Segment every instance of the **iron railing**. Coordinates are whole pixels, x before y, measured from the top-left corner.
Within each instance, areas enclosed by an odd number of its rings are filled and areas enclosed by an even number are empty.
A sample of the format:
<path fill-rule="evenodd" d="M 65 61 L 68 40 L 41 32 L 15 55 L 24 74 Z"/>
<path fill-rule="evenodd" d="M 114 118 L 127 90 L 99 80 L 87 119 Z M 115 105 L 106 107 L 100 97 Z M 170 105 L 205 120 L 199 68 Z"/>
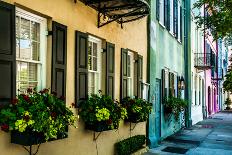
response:
<path fill-rule="evenodd" d="M 194 59 L 194 67 L 201 70 L 206 70 L 211 68 L 213 63 L 212 54 L 210 53 L 195 53 L 194 56 L 195 54 Z"/>

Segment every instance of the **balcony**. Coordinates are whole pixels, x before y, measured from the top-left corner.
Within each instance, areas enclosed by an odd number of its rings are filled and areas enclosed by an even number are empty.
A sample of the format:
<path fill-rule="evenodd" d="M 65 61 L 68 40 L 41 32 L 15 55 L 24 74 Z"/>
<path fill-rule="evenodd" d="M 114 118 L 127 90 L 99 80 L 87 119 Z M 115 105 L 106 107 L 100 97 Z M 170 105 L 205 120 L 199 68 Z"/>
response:
<path fill-rule="evenodd" d="M 122 29 L 123 28 L 123 24 L 137 20 L 149 15 L 150 10 L 150 6 L 147 0 L 80 0 L 80 1 L 98 11 L 98 28 L 99 28 L 115 21 L 116 22 L 121 25 Z M 75 2 L 78 0 L 74 0 Z"/>
<path fill-rule="evenodd" d="M 210 53 L 195 53 L 194 56 L 194 67 L 200 70 L 206 70 L 211 69 L 214 62 L 211 60 L 213 60 L 212 58 L 212 54 Z"/>

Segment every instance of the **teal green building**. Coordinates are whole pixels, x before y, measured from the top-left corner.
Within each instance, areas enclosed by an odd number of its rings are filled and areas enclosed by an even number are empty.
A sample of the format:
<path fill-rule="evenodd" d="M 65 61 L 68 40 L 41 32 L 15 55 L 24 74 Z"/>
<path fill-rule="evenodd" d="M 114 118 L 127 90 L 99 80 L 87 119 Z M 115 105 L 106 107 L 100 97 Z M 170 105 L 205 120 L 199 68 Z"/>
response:
<path fill-rule="evenodd" d="M 183 112 L 177 120 L 171 115 L 167 115 L 165 112 L 163 99 L 171 93 L 177 97 L 179 93 L 181 97 L 187 99 L 191 107 L 191 98 L 189 93 L 191 86 L 191 67 L 190 62 L 191 64 L 190 45 L 190 1 L 174 0 L 157 0 L 155 1 L 151 1 L 151 14 L 149 18 L 148 26 L 150 27 L 149 38 L 148 67 L 149 72 L 148 74 L 150 86 L 150 100 L 153 104 L 153 110 L 150 116 L 148 132 L 150 143 L 150 147 L 155 147 L 159 141 L 176 132 L 185 126 L 191 125 L 190 112 L 189 108 L 186 109 L 185 113 Z M 180 84 L 184 79 L 184 89 Z"/>

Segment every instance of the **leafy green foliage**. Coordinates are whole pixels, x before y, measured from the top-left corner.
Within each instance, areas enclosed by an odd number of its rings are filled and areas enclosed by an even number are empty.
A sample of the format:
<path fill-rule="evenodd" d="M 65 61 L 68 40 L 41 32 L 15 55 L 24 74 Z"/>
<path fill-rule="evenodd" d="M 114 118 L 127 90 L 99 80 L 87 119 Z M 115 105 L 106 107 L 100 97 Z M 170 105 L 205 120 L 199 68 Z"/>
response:
<path fill-rule="evenodd" d="M 145 135 L 136 135 L 138 136 L 134 136 L 130 138 L 123 140 L 115 144 L 117 154 L 120 155 L 131 155 L 129 154 L 133 153 L 142 148 L 146 141 L 146 139 Z"/>
<path fill-rule="evenodd" d="M 28 89 L 28 94 L 22 94 L 17 96 L 17 99 L 13 99 L 11 104 L 7 105 L 1 109 L 0 114 L 0 122 L 2 130 L 7 132 L 13 130 L 21 132 L 34 132 L 43 133 L 45 137 L 45 140 L 56 139 L 58 134 L 66 132 L 66 126 L 70 125 L 74 126 L 76 118 L 71 110 L 67 108 L 64 101 L 53 94 L 49 94 L 48 88 L 42 91 L 38 92 L 31 90 L 33 89 Z"/>
<path fill-rule="evenodd" d="M 209 13 L 210 11 L 210 15 L 205 17 L 201 15 L 200 14 L 196 16 L 197 22 L 200 28 L 203 24 L 204 26 L 205 24 L 204 29 L 210 29 L 212 34 L 213 35 L 215 40 L 221 38 L 225 38 L 231 45 L 232 37 L 232 26 L 231 28 L 232 22 L 232 0 L 225 0 L 221 1 L 217 0 L 198 0 L 194 5 L 194 7 L 200 9 L 205 6 L 206 10 L 208 10 Z"/>
<path fill-rule="evenodd" d="M 225 76 L 225 81 L 223 83 L 224 92 L 225 91 L 232 93 L 232 71 L 228 72 Z"/>
<path fill-rule="evenodd" d="M 173 113 L 175 117 L 176 121 L 179 118 L 180 114 L 180 112 L 184 110 L 187 106 L 187 101 L 184 100 L 180 98 L 171 96 L 169 98 L 165 99 L 165 101 L 164 108 L 166 113 Z"/>
<path fill-rule="evenodd" d="M 124 98 L 122 102 L 122 106 L 127 109 L 128 117 L 128 121 L 134 120 L 132 121 L 134 122 L 143 122 L 147 120 L 152 109 L 152 104 L 148 102 L 145 100 L 138 98 L 134 98 L 134 99 L 127 97 L 128 98 Z"/>
<path fill-rule="evenodd" d="M 232 102 L 230 98 L 228 97 L 225 102 L 224 104 L 228 107 L 232 104 Z"/>
<path fill-rule="evenodd" d="M 119 103 L 113 100 L 112 99 L 111 97 L 107 95 L 103 95 L 99 94 L 100 95 L 95 94 L 91 94 L 93 95 L 89 96 L 87 101 L 83 101 L 80 105 L 79 110 L 79 114 L 84 121 L 86 123 L 89 125 L 94 125 L 99 123 L 100 122 L 102 123 L 100 124 L 105 124 L 106 126 L 110 126 L 111 129 L 115 129 L 118 128 L 120 120 L 123 120 L 126 116 L 127 118 L 127 113 L 125 109 L 121 107 Z"/>

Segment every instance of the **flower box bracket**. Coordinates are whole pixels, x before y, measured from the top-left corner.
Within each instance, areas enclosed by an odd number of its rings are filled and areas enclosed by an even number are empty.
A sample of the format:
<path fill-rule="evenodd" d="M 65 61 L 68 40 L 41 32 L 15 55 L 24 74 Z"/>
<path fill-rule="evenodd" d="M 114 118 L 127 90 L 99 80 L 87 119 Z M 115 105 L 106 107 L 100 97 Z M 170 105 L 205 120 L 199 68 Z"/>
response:
<path fill-rule="evenodd" d="M 130 122 L 130 131 L 133 131 L 137 125 L 139 123 L 136 123 Z M 132 126 L 133 123 L 133 128 Z"/>
<path fill-rule="evenodd" d="M 102 132 L 95 132 L 94 130 L 93 137 L 93 141 L 96 141 L 98 139 Z"/>

